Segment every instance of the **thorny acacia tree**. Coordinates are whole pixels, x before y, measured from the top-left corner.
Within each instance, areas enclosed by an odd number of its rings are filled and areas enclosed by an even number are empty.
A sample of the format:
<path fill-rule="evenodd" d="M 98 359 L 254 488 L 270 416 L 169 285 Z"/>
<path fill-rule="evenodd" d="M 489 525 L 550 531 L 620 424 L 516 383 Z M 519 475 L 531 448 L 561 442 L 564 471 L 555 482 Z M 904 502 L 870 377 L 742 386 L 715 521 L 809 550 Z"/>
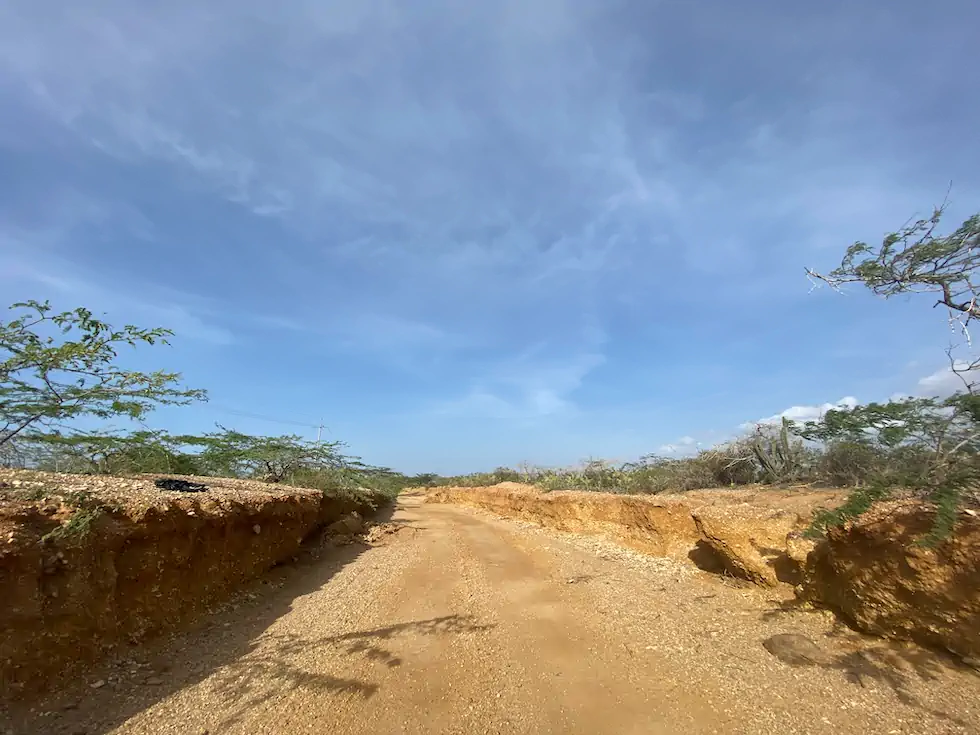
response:
<path fill-rule="evenodd" d="M 343 455 L 340 450 L 345 445 L 341 442 L 311 442 L 294 435 L 274 436 L 253 436 L 218 426 L 222 431 L 207 434 L 202 437 L 186 436 L 177 438 L 182 443 L 202 447 L 198 459 L 208 473 L 212 474 L 259 478 L 271 482 L 281 482 L 301 470 L 319 469 L 343 470 L 359 464 L 355 459 Z"/>
<path fill-rule="evenodd" d="M 814 530 L 844 521 L 867 510 L 874 502 L 888 496 L 896 486 L 907 485 L 924 494 L 936 507 L 936 521 L 927 542 L 936 543 L 952 533 L 957 512 L 967 492 L 980 480 L 980 396 L 975 394 L 980 359 L 972 351 L 969 324 L 980 316 L 980 213 L 969 218 L 950 235 L 935 234 L 945 209 L 945 204 L 935 209 L 931 217 L 913 222 L 886 236 L 877 249 L 859 241 L 847 250 L 840 266 L 824 276 L 808 268 L 808 275 L 838 289 L 845 283 L 860 283 L 885 298 L 903 294 L 926 293 L 936 298 L 935 306 L 945 306 L 950 323 L 964 335 L 969 351 L 966 358 L 957 357 L 955 344 L 947 349 L 951 370 L 963 380 L 964 391 L 944 400 L 915 398 L 828 412 L 820 421 L 807 423 L 799 432 L 803 437 L 828 443 L 845 442 L 852 446 L 872 447 L 887 460 L 868 486 L 855 491 L 841 509 L 818 516 Z"/>
<path fill-rule="evenodd" d="M 863 242 L 857 242 L 849 247 L 840 266 L 824 275 L 807 268 L 808 275 L 837 289 L 848 283 L 861 283 L 878 295 L 888 298 L 896 295 L 922 293 L 933 295 L 937 299 L 934 305 L 946 307 L 951 325 L 957 327 L 971 347 L 969 324 L 980 316 L 980 283 L 977 272 L 980 267 L 980 213 L 973 215 L 951 234 L 940 236 L 935 232 L 946 209 L 945 203 L 934 210 L 930 218 L 918 220 L 885 237 L 879 247 L 875 248 Z M 955 349 L 952 345 L 947 352 L 953 372 L 960 376 L 967 391 L 973 392 L 977 382 L 976 377 L 980 364 L 980 357 L 970 354 L 964 358 L 954 355 Z"/>
<path fill-rule="evenodd" d="M 111 474 L 115 475 L 139 473 L 199 474 L 197 457 L 183 452 L 184 444 L 180 438 L 174 437 L 161 430 L 142 430 L 129 433 L 95 431 L 83 433 L 22 433 L 24 449 L 33 454 L 33 465 L 43 469 L 74 473 Z"/>
<path fill-rule="evenodd" d="M 32 300 L 10 306 L 17 314 L 13 320 L 0 325 L 0 447 L 27 429 L 56 424 L 85 415 L 107 418 L 118 416 L 140 419 L 157 405 L 184 405 L 194 400 L 207 400 L 205 391 L 179 388 L 180 374 L 161 371 L 146 373 L 121 369 L 115 363 L 119 346 L 164 343 L 173 332 L 162 328 L 144 329 L 130 325 L 117 329 L 95 318 L 90 310 L 82 308 L 55 314 L 49 303 Z"/>

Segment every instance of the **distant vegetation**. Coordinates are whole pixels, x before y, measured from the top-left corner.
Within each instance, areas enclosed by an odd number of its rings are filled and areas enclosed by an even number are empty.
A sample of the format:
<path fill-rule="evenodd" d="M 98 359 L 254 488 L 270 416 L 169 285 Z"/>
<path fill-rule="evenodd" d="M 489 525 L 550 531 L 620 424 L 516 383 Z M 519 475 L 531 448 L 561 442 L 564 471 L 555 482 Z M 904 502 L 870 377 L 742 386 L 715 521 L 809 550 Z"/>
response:
<path fill-rule="evenodd" d="M 498 468 L 493 472 L 441 479 L 445 483 L 463 486 L 485 485 L 505 481 L 525 481 L 546 490 L 570 489 L 632 493 L 654 493 L 754 483 L 803 483 L 855 488 L 846 504 L 836 511 L 819 514 L 812 530 L 817 533 L 857 515 L 902 489 L 931 501 L 937 511 L 929 542 L 937 542 L 953 531 L 959 507 L 968 496 L 975 500 L 980 478 L 980 396 L 975 394 L 980 361 L 971 350 L 970 325 L 980 314 L 977 272 L 980 261 L 980 215 L 974 215 L 948 236 L 935 234 L 945 209 L 940 206 L 929 218 L 916 221 L 885 237 L 879 247 L 860 242 L 849 247 L 840 266 L 825 276 L 808 269 L 808 275 L 837 289 L 848 283 L 858 283 L 886 298 L 914 293 L 933 296 L 933 305 L 945 307 L 951 325 L 963 336 L 963 346 L 952 345 L 947 352 L 951 372 L 962 380 L 962 389 L 948 399 L 910 398 L 828 411 L 820 420 L 803 424 L 784 420 L 778 426 L 761 425 L 747 435 L 682 459 L 649 455 L 636 462 L 617 464 L 592 459 L 575 469 Z"/>
<path fill-rule="evenodd" d="M 394 497 L 403 488 L 415 484 L 414 479 L 389 469 L 365 464 L 356 457 L 341 453 L 341 442 L 317 443 L 294 436 L 254 436 L 227 429 L 201 436 L 171 435 L 163 431 L 107 432 L 102 431 L 76 432 L 27 433 L 18 438 L 3 454 L 3 464 L 65 473 L 118 475 L 173 474 L 241 478 L 327 490 L 370 488 Z"/>
<path fill-rule="evenodd" d="M 425 484 L 449 484 L 461 486 L 483 486 L 508 481 L 532 484 L 544 490 L 573 490 L 650 494 L 758 484 L 867 488 L 880 486 L 922 488 L 935 484 L 956 484 L 969 479 L 980 467 L 978 425 L 973 413 L 978 402 L 971 394 L 963 394 L 944 400 L 918 398 L 830 410 L 818 421 L 802 423 L 785 420 L 776 425 L 759 425 L 744 436 L 686 457 L 646 456 L 635 462 L 615 463 L 592 459 L 575 468 L 546 469 L 527 466 L 517 469 L 501 467 L 492 472 L 431 479 Z"/>
<path fill-rule="evenodd" d="M 166 329 L 112 328 L 84 309 L 55 314 L 46 302 L 14 304 L 15 317 L 0 329 L 0 464 L 62 471 L 113 474 L 166 473 L 252 478 L 325 489 L 367 487 L 393 494 L 408 486 L 482 486 L 507 481 L 530 482 L 545 490 L 582 490 L 629 493 L 654 493 L 751 484 L 819 484 L 856 488 L 843 508 L 818 516 L 815 532 L 856 515 L 902 488 L 933 502 L 937 513 L 931 541 L 941 540 L 954 529 L 958 508 L 980 481 L 980 396 L 974 394 L 980 359 L 949 349 L 950 369 L 963 380 L 962 390 L 947 399 L 913 398 L 832 410 L 815 422 L 760 425 L 745 436 L 683 458 L 650 455 L 623 465 L 592 459 L 575 469 L 499 468 L 493 472 L 451 477 L 423 474 L 410 477 L 386 468 L 366 465 L 359 458 L 344 454 L 342 442 L 314 443 L 297 436 L 252 436 L 219 426 L 218 431 L 198 436 L 176 436 L 155 429 L 131 432 L 81 431 L 70 424 L 79 417 L 142 419 L 154 406 L 206 400 L 206 392 L 180 387 L 180 374 L 124 371 L 115 364 L 119 347 L 164 342 L 171 333 Z M 929 219 L 917 221 L 888 236 L 876 248 L 860 242 L 849 248 L 840 266 L 825 276 L 809 270 L 807 274 L 836 288 L 856 281 L 886 298 L 924 292 L 944 307 L 969 348 L 969 325 L 980 313 L 976 273 L 980 258 L 980 214 L 969 219 L 950 235 L 935 235 L 944 209 L 938 208 Z"/>

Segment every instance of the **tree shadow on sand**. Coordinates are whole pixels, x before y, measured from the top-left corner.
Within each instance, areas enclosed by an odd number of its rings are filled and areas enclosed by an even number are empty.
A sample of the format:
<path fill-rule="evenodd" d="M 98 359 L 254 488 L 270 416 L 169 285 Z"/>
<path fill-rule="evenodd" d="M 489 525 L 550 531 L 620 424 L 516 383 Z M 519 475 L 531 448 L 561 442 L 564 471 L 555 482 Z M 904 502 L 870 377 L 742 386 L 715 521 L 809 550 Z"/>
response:
<path fill-rule="evenodd" d="M 964 670 L 964 666 L 950 655 L 911 643 L 890 641 L 863 633 L 852 628 L 840 618 L 835 618 L 832 625 L 819 643 L 813 642 L 813 655 L 798 656 L 791 652 L 784 655 L 766 645 L 770 652 L 785 663 L 795 666 L 811 666 L 842 672 L 846 681 L 860 688 L 881 685 L 891 690 L 902 704 L 964 727 L 970 727 L 969 723 L 950 713 L 932 708 L 918 698 L 913 691 L 915 684 L 922 681 L 936 681 Z M 812 611 L 811 607 L 796 600 L 789 600 L 762 614 L 762 620 L 771 621 L 787 614 Z"/>
<path fill-rule="evenodd" d="M 220 724 L 221 728 L 240 722 L 244 714 L 286 691 L 297 688 L 319 693 L 326 692 L 368 699 L 378 691 L 378 684 L 308 671 L 292 662 L 306 660 L 321 660 L 323 654 L 346 657 L 357 657 L 392 668 L 400 666 L 403 660 L 382 644 L 404 636 L 444 636 L 486 630 L 493 626 L 479 623 L 472 616 L 450 615 L 431 619 L 407 622 L 363 631 L 312 638 L 289 633 L 264 635 L 255 641 L 254 649 L 237 661 L 212 675 L 206 686 L 233 708 Z"/>

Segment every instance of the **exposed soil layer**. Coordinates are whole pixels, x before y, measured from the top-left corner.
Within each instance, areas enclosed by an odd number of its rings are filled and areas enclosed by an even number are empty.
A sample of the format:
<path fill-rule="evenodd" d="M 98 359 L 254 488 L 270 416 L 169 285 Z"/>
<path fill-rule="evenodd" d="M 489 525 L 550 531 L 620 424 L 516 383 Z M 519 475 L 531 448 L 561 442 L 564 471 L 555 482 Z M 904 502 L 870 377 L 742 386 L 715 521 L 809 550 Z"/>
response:
<path fill-rule="evenodd" d="M 257 735 L 430 735 L 612 735 L 662 733 L 711 735 L 974 735 L 980 731 L 980 677 L 939 653 L 856 634 L 827 613 L 792 605 L 792 589 L 737 584 L 701 573 L 687 562 L 639 553 L 594 537 L 556 531 L 478 510 L 405 497 L 372 544 L 305 546 L 299 562 L 271 569 L 224 610 L 202 619 L 194 630 L 166 637 L 85 672 L 85 676 L 29 707 L 0 713 L 0 731 L 54 735 Z"/>
<path fill-rule="evenodd" d="M 802 537 L 815 509 L 841 502 L 843 492 L 801 490 L 704 490 L 681 495 L 631 496 L 575 492 L 541 492 L 529 487 L 504 485 L 491 488 L 436 488 L 428 494 L 429 502 L 449 502 L 477 507 L 552 528 L 599 536 L 650 554 L 690 560 L 700 568 L 749 581 L 763 587 L 795 586 L 802 600 L 832 609 L 857 629 L 880 636 L 914 641 L 947 650 L 980 669 L 980 521 L 974 509 L 962 510 L 954 537 L 933 549 L 921 544 L 933 521 L 932 509 L 919 502 L 908 500 L 884 504 L 856 521 L 831 531 L 827 539 L 817 543 Z"/>
<path fill-rule="evenodd" d="M 894 638 L 910 639 L 928 645 L 945 648 L 980 668 L 980 520 L 973 510 L 962 511 L 954 536 L 932 549 L 920 543 L 930 529 L 933 517 L 921 504 L 905 501 L 884 504 L 869 512 L 857 522 L 830 531 L 828 538 L 809 555 L 803 594 L 806 599 L 834 609 L 862 630 Z"/>
<path fill-rule="evenodd" d="M 182 478 L 208 485 L 208 491 L 189 493 L 160 491 L 150 478 L 111 478 L 0 470 L 0 668 L 0 696 L 15 698 L 69 666 L 98 659 L 104 653 L 178 627 L 224 599 L 234 589 L 296 553 L 304 539 L 312 533 L 355 512 L 369 512 L 379 499 L 361 495 L 331 495 L 315 490 L 214 478 Z"/>
<path fill-rule="evenodd" d="M 542 492 L 530 486 L 504 482 L 491 488 L 436 488 L 428 493 L 429 502 L 450 502 L 486 509 L 507 517 L 524 519 L 555 529 L 596 535 L 649 554 L 689 560 L 699 567 L 769 586 L 783 582 L 795 584 L 801 579 L 808 545 L 800 537 L 817 507 L 833 507 L 843 499 L 841 491 L 760 488 L 705 490 L 673 495 L 644 496 L 582 492 Z"/>

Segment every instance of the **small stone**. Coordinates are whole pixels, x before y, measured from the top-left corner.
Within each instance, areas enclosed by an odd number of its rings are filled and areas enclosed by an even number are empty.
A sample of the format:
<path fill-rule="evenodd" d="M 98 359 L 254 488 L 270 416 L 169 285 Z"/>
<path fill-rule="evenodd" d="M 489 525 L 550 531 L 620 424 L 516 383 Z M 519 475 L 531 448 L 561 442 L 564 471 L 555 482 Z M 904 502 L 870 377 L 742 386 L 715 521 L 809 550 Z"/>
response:
<path fill-rule="evenodd" d="M 818 665 L 826 663 L 827 656 L 811 639 L 806 636 L 798 634 L 777 634 L 763 641 L 762 645 L 771 654 L 785 663 L 795 666 L 807 666 Z"/>
<path fill-rule="evenodd" d="M 260 534 L 261 532 L 261 527 L 258 523 L 253 526 L 253 530 L 255 534 Z"/>
<path fill-rule="evenodd" d="M 106 684 L 105 680 L 100 679 L 90 684 L 90 688 L 97 689 L 102 687 Z"/>
<path fill-rule="evenodd" d="M 158 686 L 163 684 L 165 682 L 161 678 L 157 677 L 148 677 L 145 681 L 146 684 L 152 686 Z"/>

